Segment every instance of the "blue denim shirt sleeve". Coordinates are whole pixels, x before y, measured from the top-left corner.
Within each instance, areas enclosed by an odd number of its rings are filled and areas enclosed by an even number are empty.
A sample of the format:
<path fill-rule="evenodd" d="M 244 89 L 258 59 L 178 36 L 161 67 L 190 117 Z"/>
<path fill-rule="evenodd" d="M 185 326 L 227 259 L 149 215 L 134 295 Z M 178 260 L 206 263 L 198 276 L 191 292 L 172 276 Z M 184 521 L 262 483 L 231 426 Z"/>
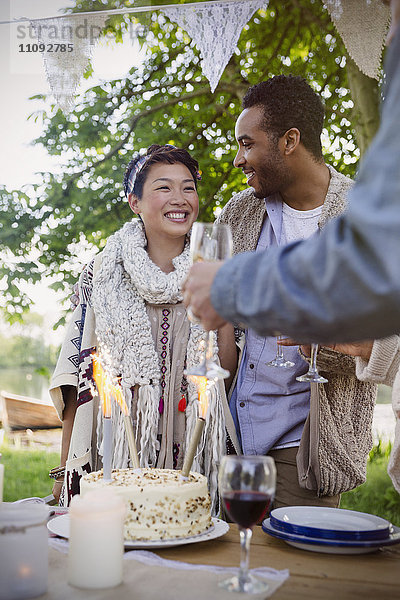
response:
<path fill-rule="evenodd" d="M 216 310 L 226 319 L 252 328 L 261 335 L 273 335 L 281 331 L 302 341 L 347 341 L 383 337 L 400 331 L 400 38 L 400 27 L 388 51 L 386 65 L 387 85 L 380 129 L 363 161 L 356 184 L 349 194 L 349 207 L 346 214 L 330 222 L 316 238 L 259 253 L 244 253 L 233 258 L 221 268 L 211 290 L 211 300 Z"/>

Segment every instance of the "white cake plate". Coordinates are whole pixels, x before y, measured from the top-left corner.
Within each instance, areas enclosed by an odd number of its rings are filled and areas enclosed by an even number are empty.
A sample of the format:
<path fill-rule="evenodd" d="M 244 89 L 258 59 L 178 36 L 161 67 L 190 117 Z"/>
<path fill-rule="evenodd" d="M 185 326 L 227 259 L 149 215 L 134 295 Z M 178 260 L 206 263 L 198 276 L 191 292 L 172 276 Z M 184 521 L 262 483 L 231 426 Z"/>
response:
<path fill-rule="evenodd" d="M 145 540 L 133 541 L 125 540 L 124 545 L 126 549 L 159 549 L 206 541 L 218 538 L 225 534 L 229 529 L 229 524 L 219 518 L 212 517 L 212 526 L 206 531 L 198 535 L 184 538 L 178 538 L 166 540 L 153 540 L 143 541 Z M 52 534 L 69 539 L 69 515 L 65 514 L 51 519 L 47 524 L 47 528 Z"/>

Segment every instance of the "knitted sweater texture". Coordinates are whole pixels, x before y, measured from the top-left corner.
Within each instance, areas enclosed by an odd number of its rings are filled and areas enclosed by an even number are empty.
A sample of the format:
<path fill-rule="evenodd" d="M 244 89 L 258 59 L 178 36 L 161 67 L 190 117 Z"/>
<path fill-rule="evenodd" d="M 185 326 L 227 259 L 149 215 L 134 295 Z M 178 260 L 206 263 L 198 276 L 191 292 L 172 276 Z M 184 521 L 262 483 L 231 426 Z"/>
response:
<path fill-rule="evenodd" d="M 372 424 L 373 412 L 377 394 L 376 383 L 362 382 L 357 379 L 355 371 L 355 360 L 351 357 L 326 348 L 321 348 L 318 357 L 318 368 L 329 379 L 327 384 L 311 384 L 310 409 L 304 428 L 297 457 L 299 483 L 302 487 L 316 491 L 318 495 L 333 495 L 352 489 L 365 481 L 368 454 L 372 446 Z M 217 221 L 229 224 L 232 230 L 235 253 L 255 250 L 266 214 L 264 199 L 255 198 L 252 187 L 232 196 Z M 329 167 L 331 175 L 330 184 L 322 210 L 319 226 L 321 228 L 331 219 L 343 213 L 346 208 L 346 195 L 352 184 L 351 180 Z"/>

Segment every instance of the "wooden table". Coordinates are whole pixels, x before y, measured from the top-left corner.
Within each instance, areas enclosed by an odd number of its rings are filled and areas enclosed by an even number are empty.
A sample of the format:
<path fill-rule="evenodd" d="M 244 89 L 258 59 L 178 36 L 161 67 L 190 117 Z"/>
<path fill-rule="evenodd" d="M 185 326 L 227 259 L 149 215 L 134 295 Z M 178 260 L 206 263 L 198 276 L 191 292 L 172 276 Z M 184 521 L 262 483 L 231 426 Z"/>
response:
<path fill-rule="evenodd" d="M 400 600 L 400 545 L 389 547 L 370 554 L 356 555 L 339 555 L 310 552 L 294 548 L 264 533 L 260 527 L 255 527 L 251 547 L 250 567 L 266 566 L 281 570 L 289 568 L 290 576 L 272 596 L 273 600 L 396 600 Z M 137 561 L 124 560 L 124 583 L 111 590 L 79 590 L 67 585 L 67 556 L 51 548 L 49 555 L 49 590 L 42 600 L 222 600 L 252 599 L 250 595 L 239 595 L 221 591 L 216 581 L 206 581 L 207 575 L 202 571 L 182 571 L 157 567 L 145 567 L 145 575 Z M 237 526 L 231 523 L 229 532 L 219 539 L 155 551 L 163 558 L 191 563 L 238 567 L 240 550 Z"/>
<path fill-rule="evenodd" d="M 290 569 L 290 578 L 272 595 L 275 600 L 353 600 L 357 598 L 365 600 L 400 600 L 400 544 L 382 549 L 371 554 L 355 555 L 337 555 L 304 551 L 293 547 L 264 533 L 260 527 L 254 527 L 251 546 L 250 567 L 268 566 L 277 569 Z M 162 557 L 186 562 L 230 566 L 239 564 L 239 536 L 236 524 L 231 524 L 229 533 L 216 540 L 192 545 L 173 548 L 156 552 Z"/>

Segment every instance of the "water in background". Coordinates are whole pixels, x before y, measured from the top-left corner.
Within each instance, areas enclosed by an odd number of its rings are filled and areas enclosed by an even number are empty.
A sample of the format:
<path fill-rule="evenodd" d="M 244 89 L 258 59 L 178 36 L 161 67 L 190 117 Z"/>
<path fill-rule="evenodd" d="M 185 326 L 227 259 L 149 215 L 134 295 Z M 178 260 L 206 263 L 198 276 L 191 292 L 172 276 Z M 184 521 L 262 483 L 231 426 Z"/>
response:
<path fill-rule="evenodd" d="M 8 368 L 0 369 L 0 389 L 11 393 L 30 397 L 40 399 L 44 402 L 52 403 L 48 392 L 49 382 L 47 378 L 35 372 L 34 368 L 24 367 L 18 368 L 20 369 Z"/>
<path fill-rule="evenodd" d="M 27 396 L 43 400 L 45 402 L 51 403 L 48 391 L 49 383 L 47 378 L 34 372 L 34 370 L 27 367 L 18 369 L 0 369 L 0 390 L 4 390 L 15 394 Z M 394 440 L 395 420 L 391 405 L 391 390 L 388 386 L 380 385 L 379 388 L 377 404 L 375 408 L 373 426 L 373 433 L 374 441 L 381 439 L 384 441 Z"/>

